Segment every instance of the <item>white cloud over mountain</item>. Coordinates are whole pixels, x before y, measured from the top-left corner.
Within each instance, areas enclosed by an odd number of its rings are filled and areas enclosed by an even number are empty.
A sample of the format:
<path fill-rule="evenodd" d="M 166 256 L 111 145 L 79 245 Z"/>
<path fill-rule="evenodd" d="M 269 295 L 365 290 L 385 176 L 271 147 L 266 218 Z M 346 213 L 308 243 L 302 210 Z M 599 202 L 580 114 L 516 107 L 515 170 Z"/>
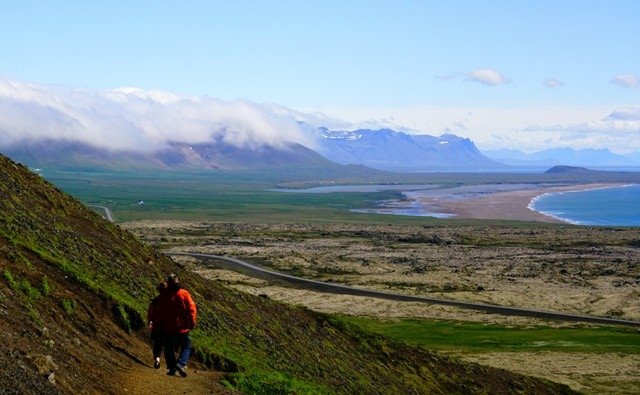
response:
<path fill-rule="evenodd" d="M 0 78 L 0 147 L 25 139 L 61 139 L 74 140 L 118 150 L 153 150 L 173 141 L 193 144 L 218 141 L 242 147 L 252 147 L 265 144 L 278 147 L 299 143 L 313 149 L 319 136 L 316 127 L 323 126 L 333 130 L 352 130 L 358 128 L 386 128 L 417 134 L 438 135 L 448 133 L 470 138 L 482 149 L 513 148 L 528 151 L 555 147 L 590 148 L 607 148 L 620 153 L 640 150 L 640 107 L 632 106 L 625 108 L 556 106 L 521 108 L 411 106 L 394 108 L 390 107 L 319 108 L 305 111 L 298 111 L 276 104 L 259 104 L 239 100 L 230 102 L 208 97 L 188 97 L 160 91 L 148 91 L 135 88 L 124 88 L 102 91 L 23 83 Z M 498 82 L 506 77 L 488 74 L 488 81 Z"/>
<path fill-rule="evenodd" d="M 273 105 L 261 105 L 245 101 L 228 102 L 208 97 L 183 97 L 160 91 L 145 91 L 133 88 L 123 88 L 106 91 L 75 89 L 18 82 L 0 79 L 0 146 L 24 139 L 65 139 L 79 141 L 113 149 L 153 150 L 164 146 L 167 142 L 176 141 L 195 144 L 217 140 L 237 146 L 253 146 L 265 144 L 273 146 L 281 146 L 293 143 L 300 143 L 310 147 L 314 146 L 314 133 L 300 122 L 314 117 Z"/>
<path fill-rule="evenodd" d="M 357 124 L 359 120 L 369 120 L 370 125 L 382 113 L 384 118 L 392 118 L 398 124 L 405 125 L 405 130 L 434 135 L 449 133 L 470 138 L 482 149 L 512 148 L 530 152 L 549 148 L 570 147 L 575 149 L 594 148 L 606 148 L 619 153 L 627 153 L 633 151 L 640 151 L 640 107 L 614 108 L 606 106 L 591 107 L 573 106 L 552 106 L 520 108 L 463 107 L 413 106 L 401 108 L 345 108 L 325 109 L 328 113 Z"/>

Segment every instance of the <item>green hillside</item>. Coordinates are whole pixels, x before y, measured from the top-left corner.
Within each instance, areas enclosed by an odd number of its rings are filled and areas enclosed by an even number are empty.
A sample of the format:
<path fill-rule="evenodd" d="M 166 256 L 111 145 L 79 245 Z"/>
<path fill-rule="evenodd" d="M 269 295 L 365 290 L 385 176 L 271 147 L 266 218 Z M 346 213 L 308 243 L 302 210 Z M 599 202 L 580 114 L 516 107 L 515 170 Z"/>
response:
<path fill-rule="evenodd" d="M 193 369 L 225 371 L 224 380 L 244 393 L 379 393 L 383 394 L 442 393 L 571 393 L 567 386 L 459 361 L 362 331 L 340 319 L 231 290 L 183 269 L 168 258 L 141 243 L 131 234 L 108 222 L 27 169 L 0 156 L 0 317 L 0 393 L 123 393 L 123 377 L 135 367 L 146 367 L 150 362 L 150 351 L 146 343 L 143 317 L 148 303 L 154 294 L 154 285 L 172 271 L 177 273 L 198 304 L 200 324 L 193 334 L 196 351 Z M 213 392 L 222 393 L 226 390 L 219 383 L 212 383 Z"/>

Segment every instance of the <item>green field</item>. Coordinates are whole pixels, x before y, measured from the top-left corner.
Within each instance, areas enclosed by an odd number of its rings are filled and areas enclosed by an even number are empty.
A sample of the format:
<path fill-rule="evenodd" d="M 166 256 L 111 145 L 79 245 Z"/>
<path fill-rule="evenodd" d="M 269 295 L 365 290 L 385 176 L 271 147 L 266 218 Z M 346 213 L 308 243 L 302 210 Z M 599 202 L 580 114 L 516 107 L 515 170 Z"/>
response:
<path fill-rule="evenodd" d="M 183 175 L 179 174 L 150 175 L 146 174 L 101 174 L 59 173 L 46 177 L 61 189 L 88 204 L 95 204 L 110 207 L 117 221 L 156 219 L 238 221 L 266 220 L 279 222 L 317 220 L 347 221 L 370 216 L 348 212 L 353 208 L 371 207 L 378 200 L 396 199 L 401 197 L 395 192 L 361 193 L 302 194 L 269 191 L 279 185 L 273 181 L 264 181 L 251 174 L 218 173 L 214 175 L 196 174 Z M 145 205 L 137 204 L 141 199 Z"/>
<path fill-rule="evenodd" d="M 598 327 L 584 326 L 565 328 L 554 328 L 546 326 L 530 327 L 523 328 L 474 323 L 413 319 L 387 321 L 349 316 L 344 319 L 374 333 L 378 333 L 414 345 L 422 346 L 429 349 L 460 354 L 490 352 L 544 351 L 567 352 L 640 354 L 640 330 L 625 327 L 605 326 Z"/>
<path fill-rule="evenodd" d="M 340 177 L 304 172 L 263 171 L 259 172 L 239 171 L 220 171 L 177 173 L 125 172 L 66 172 L 54 170 L 43 173 L 46 178 L 60 188 L 85 203 L 105 206 L 111 209 L 117 222 L 164 219 L 175 220 L 200 220 L 240 222 L 261 221 L 287 223 L 312 221 L 317 222 L 432 224 L 457 222 L 474 223 L 479 221 L 455 221 L 430 218 L 357 213 L 348 210 L 373 207 L 379 201 L 403 198 L 399 192 L 337 193 L 311 194 L 278 192 L 272 189 L 335 185 L 376 184 L 429 184 L 444 187 L 460 186 L 465 184 L 543 182 L 547 179 L 540 174 L 479 174 L 445 173 L 409 174 L 389 173 L 361 178 L 351 175 Z M 141 199 L 145 205 L 137 204 Z"/>

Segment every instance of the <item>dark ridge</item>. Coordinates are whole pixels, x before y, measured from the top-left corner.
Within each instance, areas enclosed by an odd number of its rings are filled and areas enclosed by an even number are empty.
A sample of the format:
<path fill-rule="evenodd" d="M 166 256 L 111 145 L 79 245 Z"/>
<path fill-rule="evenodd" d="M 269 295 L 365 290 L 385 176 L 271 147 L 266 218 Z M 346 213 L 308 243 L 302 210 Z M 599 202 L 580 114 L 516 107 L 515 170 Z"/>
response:
<path fill-rule="evenodd" d="M 551 168 L 546 171 L 545 170 L 545 174 L 557 174 L 578 173 L 586 173 L 591 172 L 593 171 L 583 167 L 581 167 L 559 165 Z"/>

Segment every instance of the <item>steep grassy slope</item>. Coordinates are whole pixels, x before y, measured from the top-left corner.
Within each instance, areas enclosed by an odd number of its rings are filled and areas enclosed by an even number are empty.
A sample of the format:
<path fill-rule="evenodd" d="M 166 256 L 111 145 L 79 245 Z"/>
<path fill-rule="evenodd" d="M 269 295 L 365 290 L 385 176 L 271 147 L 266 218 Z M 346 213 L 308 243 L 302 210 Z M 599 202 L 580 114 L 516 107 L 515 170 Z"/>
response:
<path fill-rule="evenodd" d="M 176 272 L 197 301 L 200 315 L 199 326 L 195 332 L 196 358 L 205 365 L 230 372 L 227 379 L 245 392 L 283 393 L 569 393 L 568 387 L 473 364 L 467 364 L 360 331 L 338 319 L 230 290 L 182 269 L 169 259 L 138 242 L 131 234 L 106 221 L 22 166 L 0 156 L 0 345 L 0 392 L 76 393 L 81 392 L 121 393 L 123 389 L 117 378 L 133 364 L 144 365 L 149 359 L 149 351 L 142 340 L 144 335 L 142 317 L 153 294 L 154 284 L 171 272 Z"/>

